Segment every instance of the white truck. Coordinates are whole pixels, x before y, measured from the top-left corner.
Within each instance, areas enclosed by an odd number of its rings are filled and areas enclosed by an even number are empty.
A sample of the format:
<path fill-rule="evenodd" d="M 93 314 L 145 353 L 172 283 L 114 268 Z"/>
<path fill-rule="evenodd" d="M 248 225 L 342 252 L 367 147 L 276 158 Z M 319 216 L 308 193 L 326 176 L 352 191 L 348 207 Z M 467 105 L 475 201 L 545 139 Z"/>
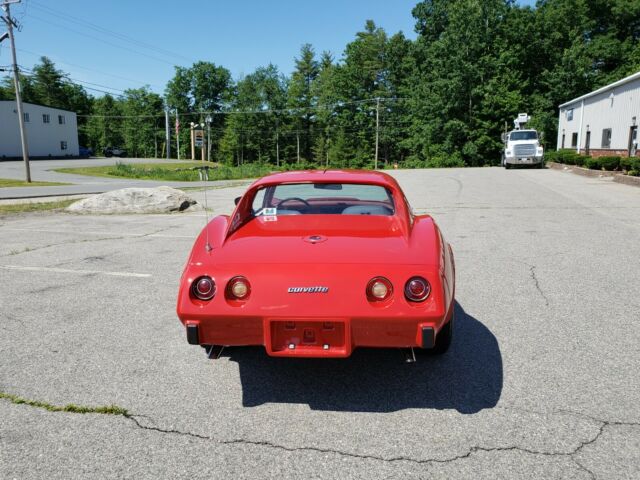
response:
<path fill-rule="evenodd" d="M 540 143 L 541 137 L 535 129 L 526 129 L 525 126 L 530 120 L 530 116 L 525 113 L 520 113 L 514 121 L 514 129 L 508 132 L 503 133 L 502 138 L 504 145 L 502 157 L 502 164 L 507 170 L 515 165 L 530 165 L 539 168 L 543 168 L 543 161 L 544 153 L 542 145 Z"/>

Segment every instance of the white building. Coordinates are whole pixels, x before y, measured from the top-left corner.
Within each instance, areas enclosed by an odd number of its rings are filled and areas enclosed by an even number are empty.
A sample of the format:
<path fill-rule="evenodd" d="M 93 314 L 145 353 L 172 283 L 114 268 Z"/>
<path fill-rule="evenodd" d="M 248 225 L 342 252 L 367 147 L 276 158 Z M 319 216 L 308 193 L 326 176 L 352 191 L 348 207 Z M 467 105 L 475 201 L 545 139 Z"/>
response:
<path fill-rule="evenodd" d="M 632 75 L 597 90 L 560 105 L 557 148 L 575 149 L 578 153 L 582 153 L 596 157 L 606 155 L 634 156 L 638 154 L 637 148 L 638 121 L 640 121 L 640 72 Z"/>
<path fill-rule="evenodd" d="M 25 127 L 28 144 L 29 156 L 35 158 L 78 156 L 79 152 L 77 121 L 76 113 L 56 108 L 27 103 L 23 103 L 23 109 L 25 120 Z M 0 159 L 17 158 L 22 159 L 22 152 L 16 101 L 0 101 Z"/>

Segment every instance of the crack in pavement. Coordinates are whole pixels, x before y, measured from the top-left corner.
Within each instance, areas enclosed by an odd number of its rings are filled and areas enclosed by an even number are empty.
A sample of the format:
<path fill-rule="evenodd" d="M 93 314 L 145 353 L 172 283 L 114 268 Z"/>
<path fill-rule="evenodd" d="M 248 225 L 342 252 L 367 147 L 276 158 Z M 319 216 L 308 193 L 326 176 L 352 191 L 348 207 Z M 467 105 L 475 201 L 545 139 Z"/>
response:
<path fill-rule="evenodd" d="M 589 474 L 594 480 L 597 476 L 574 457 L 588 446 L 597 442 L 607 427 L 622 426 L 640 426 L 640 422 L 627 422 L 603 420 L 589 415 L 566 410 L 549 412 L 534 412 L 513 407 L 502 407 L 506 410 L 523 411 L 545 415 L 567 414 L 573 416 L 579 416 L 600 424 L 597 433 L 587 440 L 581 441 L 578 446 L 569 451 L 545 451 L 517 446 L 489 447 L 475 446 L 470 447 L 467 452 L 447 458 L 436 458 L 418 459 L 404 456 L 388 457 L 350 452 L 336 449 L 309 446 L 291 447 L 274 443 L 266 440 L 260 441 L 240 438 L 224 440 L 192 432 L 144 425 L 137 418 L 146 418 L 155 423 L 151 417 L 147 415 L 130 413 L 125 409 L 113 406 L 107 407 L 83 407 L 70 404 L 65 407 L 60 407 L 41 402 L 30 401 L 7 394 L 1 394 L 0 398 L 5 398 L 12 402 L 37 408 L 44 408 L 53 412 L 66 411 L 70 413 L 110 413 L 115 416 L 120 416 L 132 422 L 136 428 L 163 434 L 185 436 L 196 439 L 215 442 L 220 445 L 248 445 L 269 448 L 289 452 L 305 451 L 338 455 L 344 457 L 362 460 L 371 460 L 389 463 L 398 462 L 404 462 L 421 465 L 438 464 L 446 464 L 469 458 L 477 452 L 494 452 L 517 451 L 532 455 L 537 455 L 551 457 L 568 457 L 579 468 Z"/>
<path fill-rule="evenodd" d="M 185 436 L 206 441 L 212 441 L 220 445 L 230 445 L 239 444 L 263 447 L 290 452 L 303 451 L 322 453 L 328 453 L 350 458 L 379 461 L 388 463 L 399 462 L 405 462 L 422 465 L 435 464 L 433 463 L 445 464 L 468 458 L 479 452 L 518 451 L 532 455 L 569 457 L 578 467 L 589 474 L 591 478 L 596 478 L 595 474 L 581 464 L 574 458 L 583 448 L 596 442 L 602 434 L 606 427 L 624 425 L 640 426 L 640 423 L 630 422 L 611 422 L 586 416 L 593 421 L 601 424 L 596 434 L 591 438 L 581 442 L 577 447 L 570 451 L 551 452 L 531 449 L 517 446 L 491 447 L 473 446 L 465 453 L 442 459 L 441 458 L 419 459 L 404 456 L 392 457 L 387 457 L 349 452 L 335 449 L 307 446 L 289 447 L 271 442 L 245 439 L 237 439 L 223 440 L 201 434 L 173 429 L 164 429 L 159 427 L 144 425 L 136 418 L 142 415 L 130 414 L 124 417 L 133 422 L 137 428 L 167 434 Z"/>
<path fill-rule="evenodd" d="M 2 317 L 3 316 L 10 321 L 13 321 L 17 323 L 24 329 L 26 329 L 26 326 L 22 319 L 7 313 L 1 313 Z"/>
<path fill-rule="evenodd" d="M 528 265 L 531 278 L 533 280 L 535 287 L 540 294 L 543 298 L 547 307 L 549 306 L 549 300 L 541 288 L 537 277 L 535 272 L 536 268 L 536 266 L 532 265 Z"/>

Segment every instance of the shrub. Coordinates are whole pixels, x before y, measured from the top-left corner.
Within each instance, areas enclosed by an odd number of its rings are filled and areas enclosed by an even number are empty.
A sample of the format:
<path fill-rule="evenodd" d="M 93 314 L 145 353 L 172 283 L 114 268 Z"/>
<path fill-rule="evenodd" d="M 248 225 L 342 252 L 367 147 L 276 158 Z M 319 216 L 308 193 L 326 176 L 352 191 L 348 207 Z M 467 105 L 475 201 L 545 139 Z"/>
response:
<path fill-rule="evenodd" d="M 550 152 L 545 152 L 544 158 L 546 160 L 544 161 L 557 162 L 557 151 L 548 151 Z"/>
<path fill-rule="evenodd" d="M 598 159 L 601 167 L 605 170 L 610 171 L 618 170 L 620 166 L 620 160 L 621 160 L 619 156 L 603 156 Z"/>
<path fill-rule="evenodd" d="M 582 167 L 585 166 L 586 162 L 590 160 L 591 158 L 590 156 L 576 155 L 575 160 L 575 165 L 578 166 Z"/>
<path fill-rule="evenodd" d="M 633 158 L 627 157 L 621 157 L 620 160 L 620 169 L 626 171 L 628 171 L 632 169 L 632 164 Z"/>
<path fill-rule="evenodd" d="M 599 158 L 590 158 L 585 162 L 585 166 L 590 169 L 599 170 L 603 169 Z"/>
<path fill-rule="evenodd" d="M 465 163 L 464 162 L 458 153 L 455 153 L 450 156 L 444 155 L 437 155 L 433 157 L 426 161 L 425 166 L 428 168 L 445 168 L 464 167 Z"/>
<path fill-rule="evenodd" d="M 424 168 L 425 166 L 425 162 L 415 155 L 408 156 L 400 165 L 401 168 L 409 169 L 418 168 Z"/>
<path fill-rule="evenodd" d="M 640 171 L 640 158 L 636 157 L 637 158 L 633 158 L 631 164 L 631 170 L 638 171 Z"/>
<path fill-rule="evenodd" d="M 576 160 L 579 156 L 575 151 L 571 150 L 561 150 L 557 152 L 557 162 L 570 165 L 576 165 Z"/>

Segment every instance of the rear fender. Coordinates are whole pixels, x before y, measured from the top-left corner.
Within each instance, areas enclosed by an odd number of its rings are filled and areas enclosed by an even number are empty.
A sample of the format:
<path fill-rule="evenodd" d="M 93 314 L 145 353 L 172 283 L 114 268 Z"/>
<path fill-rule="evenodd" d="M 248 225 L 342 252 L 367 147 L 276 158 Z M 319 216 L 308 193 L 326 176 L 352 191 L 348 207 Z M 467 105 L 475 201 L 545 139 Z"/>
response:
<path fill-rule="evenodd" d="M 182 273 L 178 295 L 178 299 L 182 297 L 182 293 L 185 283 L 184 281 L 185 273 L 188 269 L 189 265 L 198 265 L 207 261 L 212 253 L 223 245 L 226 231 L 228 227 L 229 220 L 229 216 L 225 215 L 221 215 L 212 219 L 201 232 L 196 239 Z M 212 249 L 207 249 L 207 241 Z"/>

